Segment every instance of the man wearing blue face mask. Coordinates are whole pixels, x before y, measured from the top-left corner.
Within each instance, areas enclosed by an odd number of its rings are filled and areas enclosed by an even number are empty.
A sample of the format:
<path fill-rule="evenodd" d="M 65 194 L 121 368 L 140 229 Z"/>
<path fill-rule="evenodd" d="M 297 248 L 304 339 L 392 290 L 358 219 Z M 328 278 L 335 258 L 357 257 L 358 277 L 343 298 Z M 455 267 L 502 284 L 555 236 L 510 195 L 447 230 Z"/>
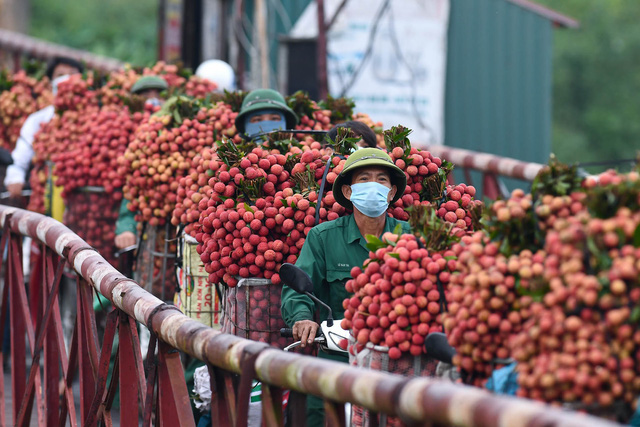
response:
<path fill-rule="evenodd" d="M 259 138 L 264 141 L 259 135 L 265 133 L 277 130 L 293 129 L 298 122 L 298 118 L 291 108 L 289 108 L 283 96 L 276 91 L 271 89 L 257 89 L 252 91 L 244 98 L 240 112 L 236 118 L 235 123 L 237 130 L 249 139 Z"/>
<path fill-rule="evenodd" d="M 333 183 L 333 196 L 343 207 L 353 210 L 353 214 L 320 224 L 310 230 L 296 264 L 310 275 L 314 286 L 314 294 L 331 307 L 335 319 L 342 319 L 344 311 L 342 304 L 343 300 L 352 296 L 344 289 L 353 267 L 361 267 L 369 255 L 365 235 L 380 236 L 388 231 L 394 231 L 397 225 L 401 226 L 403 233 L 410 233 L 409 223 L 386 216 L 388 207 L 402 196 L 406 187 L 407 179 L 403 171 L 396 166 L 385 151 L 375 148 L 363 148 L 349 156 L 342 172 Z M 316 321 L 326 319 L 327 313 L 325 309 L 317 305 L 309 298 L 283 285 L 281 309 L 284 322 L 293 329 L 294 340 L 302 340 L 302 346 L 312 343 L 319 326 Z M 323 400 L 308 395 L 307 400 L 307 426 L 324 426 Z M 345 355 L 319 351 L 318 357 L 347 362 Z"/>
<path fill-rule="evenodd" d="M 48 122 L 54 117 L 55 111 L 54 105 L 50 105 L 32 114 L 27 118 L 22 127 L 15 147 L 11 154 L 14 163 L 8 167 L 4 183 L 12 198 L 13 197 L 19 197 L 25 184 L 26 175 L 34 155 L 33 144 L 34 137 L 42 125 Z M 46 74 L 52 83 L 52 90 L 55 97 L 58 85 L 64 81 L 68 80 L 71 74 L 82 73 L 84 69 L 83 65 L 79 62 L 73 59 L 64 57 L 56 57 L 51 61 L 47 67 Z"/>

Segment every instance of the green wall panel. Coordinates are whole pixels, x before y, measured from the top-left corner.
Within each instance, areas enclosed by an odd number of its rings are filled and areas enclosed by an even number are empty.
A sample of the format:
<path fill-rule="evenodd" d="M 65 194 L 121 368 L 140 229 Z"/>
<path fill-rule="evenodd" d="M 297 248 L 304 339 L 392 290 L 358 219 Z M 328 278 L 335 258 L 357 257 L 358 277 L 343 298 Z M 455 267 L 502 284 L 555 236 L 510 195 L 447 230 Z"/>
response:
<path fill-rule="evenodd" d="M 451 8 L 448 43 L 448 54 L 445 111 L 445 141 L 446 145 L 501 155 L 527 161 L 546 162 L 550 151 L 551 125 L 551 82 L 552 22 L 505 0 L 451 0 Z"/>

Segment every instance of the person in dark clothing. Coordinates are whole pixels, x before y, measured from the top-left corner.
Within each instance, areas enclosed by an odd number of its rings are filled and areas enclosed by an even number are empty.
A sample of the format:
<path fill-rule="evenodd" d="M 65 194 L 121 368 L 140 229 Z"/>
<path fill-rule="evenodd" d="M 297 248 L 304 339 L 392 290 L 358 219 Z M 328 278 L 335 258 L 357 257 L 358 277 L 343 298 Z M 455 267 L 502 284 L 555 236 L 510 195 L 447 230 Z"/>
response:
<path fill-rule="evenodd" d="M 367 148 L 365 147 L 376 148 L 377 146 L 377 140 L 375 132 L 368 126 L 364 123 L 359 121 L 348 121 L 337 125 L 330 129 L 326 136 L 334 143 L 337 137 L 339 128 L 349 128 L 356 136 L 361 138 L 357 145 L 361 148 Z"/>

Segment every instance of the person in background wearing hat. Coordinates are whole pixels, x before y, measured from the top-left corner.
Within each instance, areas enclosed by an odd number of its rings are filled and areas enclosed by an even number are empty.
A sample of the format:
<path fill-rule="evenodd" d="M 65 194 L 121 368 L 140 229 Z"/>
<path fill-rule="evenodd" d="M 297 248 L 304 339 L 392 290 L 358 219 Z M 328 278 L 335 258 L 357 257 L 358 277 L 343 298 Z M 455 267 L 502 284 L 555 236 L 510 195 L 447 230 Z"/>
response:
<path fill-rule="evenodd" d="M 211 81 L 217 85 L 215 92 L 218 93 L 223 93 L 226 91 L 236 91 L 236 84 L 235 73 L 232 67 L 224 61 L 217 59 L 210 59 L 201 63 L 196 70 L 195 75 L 201 78 Z"/>
<path fill-rule="evenodd" d="M 298 122 L 298 118 L 288 105 L 282 95 L 276 91 L 271 89 L 257 89 L 252 91 L 244 98 L 240 112 L 234 121 L 237 129 L 240 133 L 245 135 L 247 139 L 254 139 L 261 134 L 277 130 L 289 129 L 293 129 Z"/>
<path fill-rule="evenodd" d="M 368 147 L 373 148 L 377 148 L 377 140 L 375 132 L 368 126 L 364 123 L 359 121 L 347 121 L 337 125 L 328 131 L 327 136 L 329 139 L 335 143 L 338 133 L 338 128 L 345 128 L 350 129 L 354 136 L 362 138 L 357 142 L 358 149 Z"/>
<path fill-rule="evenodd" d="M 344 315 L 343 300 L 352 296 L 345 290 L 345 283 L 351 276 L 351 269 L 362 265 L 369 255 L 364 236 L 371 235 L 379 237 L 400 225 L 403 233 L 410 232 L 409 223 L 386 216 L 388 207 L 402 196 L 407 182 L 404 172 L 396 166 L 385 151 L 375 148 L 362 148 L 348 157 L 343 170 L 333 183 L 333 193 L 336 201 L 346 208 L 354 210 L 352 214 L 320 224 L 310 230 L 296 264 L 310 276 L 314 286 L 314 294 L 332 308 L 334 319 L 341 319 Z M 319 327 L 315 320 L 326 320 L 327 310 L 316 305 L 308 296 L 299 294 L 287 286 L 283 286 L 281 308 L 282 316 L 286 324 L 293 329 L 294 340 L 302 340 L 302 347 L 312 343 Z M 323 400 L 312 396 L 307 396 L 307 426 L 324 426 Z M 347 362 L 347 357 L 341 354 L 326 353 L 319 350 L 318 357 Z"/>
<path fill-rule="evenodd" d="M 123 199 L 119 211 L 119 216 L 116 223 L 115 238 L 115 247 L 119 250 L 131 247 L 136 244 L 136 230 L 135 213 L 127 209 L 128 200 Z M 143 76 L 138 79 L 131 89 L 132 94 L 140 96 L 144 98 L 146 103 L 149 103 L 155 106 L 161 106 L 164 102 L 164 96 L 168 87 L 166 80 L 158 76 Z"/>
<path fill-rule="evenodd" d="M 162 94 L 168 89 L 168 84 L 164 78 L 157 76 L 143 76 L 138 79 L 131 89 L 132 94 L 140 96 L 144 98 L 146 102 L 156 106 L 162 105 L 164 101 Z"/>
<path fill-rule="evenodd" d="M 27 118 L 22 127 L 15 147 L 11 154 L 13 162 L 7 169 L 4 184 L 12 197 L 18 197 L 21 195 L 25 182 L 28 169 L 34 156 L 33 141 L 42 124 L 49 122 L 54 117 L 55 111 L 54 105 L 50 105 L 32 114 Z M 77 61 L 70 58 L 62 57 L 56 57 L 47 65 L 46 75 L 50 79 L 54 96 L 56 95 L 58 86 L 61 82 L 68 80 L 72 74 L 82 73 L 84 69 L 83 65 Z"/>

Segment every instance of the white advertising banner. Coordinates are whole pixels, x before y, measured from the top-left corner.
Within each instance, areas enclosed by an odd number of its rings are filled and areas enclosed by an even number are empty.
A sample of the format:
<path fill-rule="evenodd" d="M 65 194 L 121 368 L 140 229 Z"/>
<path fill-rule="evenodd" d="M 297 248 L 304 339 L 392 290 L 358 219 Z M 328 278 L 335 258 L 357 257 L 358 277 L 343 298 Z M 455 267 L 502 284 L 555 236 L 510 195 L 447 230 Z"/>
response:
<path fill-rule="evenodd" d="M 410 140 L 423 145 L 443 144 L 444 140 L 444 101 L 447 48 L 447 33 L 449 14 L 449 0 L 349 0 L 328 33 L 328 62 L 329 90 L 332 96 L 348 96 L 356 101 L 356 111 L 369 114 L 374 121 L 381 121 L 385 128 L 401 124 L 414 130 Z"/>

